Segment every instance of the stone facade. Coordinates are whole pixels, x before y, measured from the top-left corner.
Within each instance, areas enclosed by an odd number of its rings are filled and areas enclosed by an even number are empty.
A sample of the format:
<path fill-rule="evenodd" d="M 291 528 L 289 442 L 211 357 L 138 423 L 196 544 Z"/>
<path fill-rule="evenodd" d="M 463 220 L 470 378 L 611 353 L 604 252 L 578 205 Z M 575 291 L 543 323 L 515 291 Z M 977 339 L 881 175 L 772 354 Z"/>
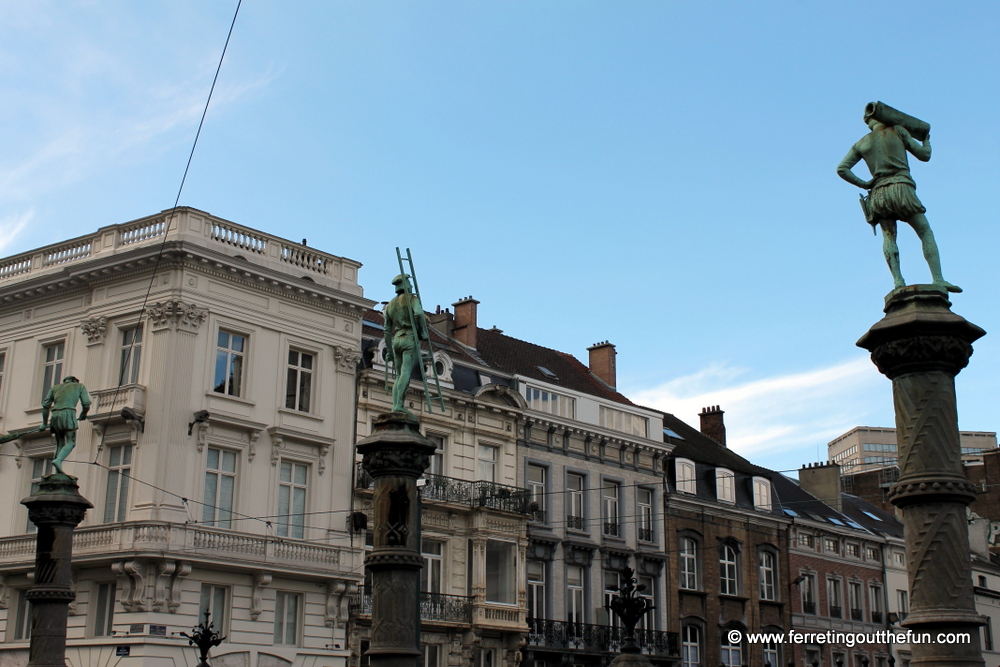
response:
<path fill-rule="evenodd" d="M 177 633 L 191 630 L 206 607 L 228 640 L 212 652 L 215 667 L 267 667 L 347 664 L 348 599 L 361 581 L 361 547 L 349 535 L 356 361 L 360 358 L 361 313 L 370 306 L 356 280 L 360 264 L 183 207 L 0 261 L 0 353 L 2 360 L 1 426 L 6 432 L 41 424 L 40 400 L 49 385 L 72 373 L 89 388 L 94 403 L 65 469 L 79 478 L 81 493 L 96 505 L 76 531 L 74 550 L 75 599 L 70 608 L 68 660 L 73 664 L 103 664 L 125 650 L 134 664 L 186 663 L 192 651 Z M 19 502 L 48 470 L 54 444 L 46 431 L 2 446 L 0 501 L 8 508 L 0 539 L 0 636 L 0 663 L 14 665 L 26 661 L 28 609 L 24 595 L 34 561 L 34 538 Z"/>

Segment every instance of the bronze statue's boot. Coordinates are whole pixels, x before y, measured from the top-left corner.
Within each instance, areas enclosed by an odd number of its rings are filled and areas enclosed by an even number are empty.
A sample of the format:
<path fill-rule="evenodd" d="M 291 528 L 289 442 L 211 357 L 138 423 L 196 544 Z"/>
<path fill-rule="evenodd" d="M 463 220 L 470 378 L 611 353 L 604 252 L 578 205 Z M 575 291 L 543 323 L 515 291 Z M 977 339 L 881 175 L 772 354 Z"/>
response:
<path fill-rule="evenodd" d="M 934 285 L 941 287 L 947 290 L 946 291 L 954 293 L 960 293 L 963 291 L 961 287 L 950 283 L 942 279 L 934 282 Z"/>

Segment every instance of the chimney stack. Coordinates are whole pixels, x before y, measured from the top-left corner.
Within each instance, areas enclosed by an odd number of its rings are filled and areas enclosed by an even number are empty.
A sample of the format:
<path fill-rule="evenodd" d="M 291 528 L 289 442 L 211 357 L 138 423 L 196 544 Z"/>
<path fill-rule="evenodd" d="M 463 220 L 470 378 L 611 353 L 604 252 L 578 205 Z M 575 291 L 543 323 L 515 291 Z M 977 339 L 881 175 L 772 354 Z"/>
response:
<path fill-rule="evenodd" d="M 832 461 L 804 466 L 798 470 L 799 487 L 806 491 L 821 501 L 837 510 L 842 512 L 840 472 L 840 465 Z"/>
<path fill-rule="evenodd" d="M 704 408 L 700 414 L 700 432 L 724 447 L 726 447 L 726 431 L 723 417 L 724 413 L 718 405 Z"/>
<path fill-rule="evenodd" d="M 616 347 L 608 341 L 604 341 L 587 348 L 589 352 L 589 371 L 612 389 L 616 389 Z"/>
<path fill-rule="evenodd" d="M 461 343 L 471 348 L 475 349 L 477 345 L 477 334 L 478 330 L 477 317 L 477 306 L 480 302 L 469 296 L 452 304 L 454 311 L 453 337 Z"/>
<path fill-rule="evenodd" d="M 435 313 L 428 315 L 428 323 L 435 328 L 446 337 L 451 338 L 453 334 L 454 321 L 454 317 L 448 308 L 443 310 L 438 305 Z"/>

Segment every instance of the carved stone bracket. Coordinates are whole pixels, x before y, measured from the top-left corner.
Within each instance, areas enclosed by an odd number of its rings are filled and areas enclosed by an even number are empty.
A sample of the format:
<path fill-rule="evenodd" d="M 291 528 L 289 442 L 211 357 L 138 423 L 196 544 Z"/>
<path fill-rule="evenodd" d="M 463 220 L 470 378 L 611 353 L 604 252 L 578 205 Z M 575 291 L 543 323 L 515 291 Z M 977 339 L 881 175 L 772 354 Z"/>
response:
<path fill-rule="evenodd" d="M 146 594 L 145 563 L 138 560 L 125 560 L 112 563 L 111 568 L 118 576 L 119 601 L 127 611 L 146 611 Z"/>
<path fill-rule="evenodd" d="M 345 628 L 348 617 L 348 609 L 350 600 L 358 588 L 357 581 L 335 580 L 327 583 L 324 621 L 327 627 Z"/>
<path fill-rule="evenodd" d="M 199 452 L 204 451 L 209 434 L 225 438 L 225 433 L 216 434 L 215 426 L 219 425 L 228 427 L 233 430 L 239 432 L 238 438 L 240 443 L 246 443 L 248 462 L 252 462 L 256 454 L 256 444 L 262 432 L 266 428 L 266 424 L 246 420 L 239 417 L 212 412 L 207 420 L 193 424 L 196 440 L 196 446 Z"/>
<path fill-rule="evenodd" d="M 177 566 L 171 578 L 170 583 L 168 597 L 168 611 L 175 614 L 181 605 L 182 599 L 182 581 L 192 572 L 192 567 L 190 563 L 182 561 L 177 561 Z"/>
<path fill-rule="evenodd" d="M 337 368 L 338 371 L 352 374 L 356 372 L 358 364 L 362 360 L 362 355 L 360 351 L 355 350 L 339 346 L 335 346 L 334 351 Z"/>
<path fill-rule="evenodd" d="M 107 328 L 107 318 L 104 316 L 95 316 L 81 322 L 81 329 L 88 340 L 88 345 L 95 345 L 102 344 L 105 339 Z"/>
<path fill-rule="evenodd" d="M 163 560 L 158 562 L 157 567 L 158 572 L 154 588 L 154 594 L 152 606 L 153 610 L 159 612 L 167 601 L 167 597 L 169 590 L 169 586 L 172 576 L 176 569 L 177 563 L 171 560 Z"/>
<path fill-rule="evenodd" d="M 297 442 L 317 449 L 317 471 L 322 476 L 327 466 L 327 456 L 337 440 L 283 427 L 273 426 L 266 429 L 272 441 L 271 464 L 276 466 L 281 457 L 281 452 L 286 449 L 286 441 Z"/>
<path fill-rule="evenodd" d="M 272 574 L 264 571 L 255 571 L 253 574 L 253 581 L 251 595 L 250 615 L 252 620 L 256 621 L 262 612 L 262 601 L 261 601 L 263 589 L 271 583 L 272 579 Z"/>
<path fill-rule="evenodd" d="M 163 302 L 158 302 L 147 308 L 147 315 L 153 331 L 168 327 L 188 331 L 197 331 L 201 323 L 208 317 L 208 310 L 184 302 L 178 299 L 173 299 Z"/>
<path fill-rule="evenodd" d="M 0 609 L 8 609 L 9 603 L 9 595 L 10 589 L 6 580 L 6 575 L 0 574 Z"/>
<path fill-rule="evenodd" d="M 75 576 L 71 576 L 69 583 L 70 588 L 73 597 L 67 606 L 67 614 L 70 616 L 75 616 L 77 612 L 77 597 L 76 593 L 77 589 L 77 581 Z"/>

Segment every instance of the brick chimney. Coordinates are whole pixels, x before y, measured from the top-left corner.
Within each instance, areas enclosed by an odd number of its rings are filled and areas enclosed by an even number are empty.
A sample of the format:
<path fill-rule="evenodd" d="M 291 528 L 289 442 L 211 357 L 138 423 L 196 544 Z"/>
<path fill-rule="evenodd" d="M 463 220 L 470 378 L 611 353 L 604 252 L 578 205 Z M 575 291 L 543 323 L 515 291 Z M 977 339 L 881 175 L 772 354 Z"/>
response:
<path fill-rule="evenodd" d="M 616 347 L 608 341 L 604 341 L 593 345 L 587 349 L 589 353 L 589 371 L 611 388 L 616 388 Z"/>
<path fill-rule="evenodd" d="M 700 432 L 724 447 L 726 447 L 726 431 L 723 417 L 724 413 L 718 405 L 704 408 L 700 414 Z"/>
<path fill-rule="evenodd" d="M 454 317 L 448 308 L 443 310 L 438 305 L 435 313 L 428 315 L 427 319 L 429 324 L 446 337 L 451 338 L 453 333 L 454 321 Z"/>
<path fill-rule="evenodd" d="M 838 511 L 842 511 L 840 474 L 841 470 L 839 464 L 832 461 L 809 464 L 800 468 L 798 472 L 799 487 Z"/>
<path fill-rule="evenodd" d="M 478 329 L 477 318 L 477 306 L 480 302 L 469 296 L 452 304 L 454 311 L 453 337 L 462 344 L 475 349 L 477 344 L 477 333 Z"/>

